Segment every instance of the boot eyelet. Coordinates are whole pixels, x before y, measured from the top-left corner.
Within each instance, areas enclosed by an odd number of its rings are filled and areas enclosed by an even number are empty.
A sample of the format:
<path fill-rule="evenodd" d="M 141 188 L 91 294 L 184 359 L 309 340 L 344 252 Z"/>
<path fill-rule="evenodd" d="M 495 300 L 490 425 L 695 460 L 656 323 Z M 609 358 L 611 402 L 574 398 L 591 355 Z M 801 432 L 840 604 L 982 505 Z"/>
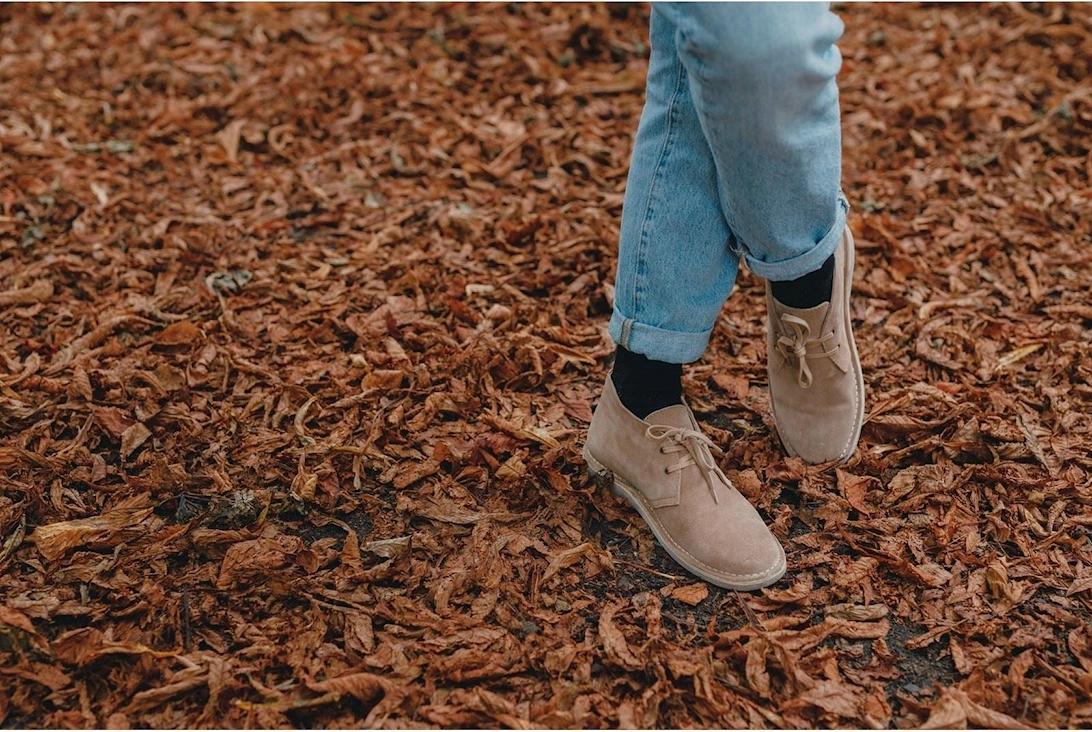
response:
<path fill-rule="evenodd" d="M 664 467 L 663 470 L 664 474 L 667 475 L 670 473 L 669 469 L 666 467 Z"/>

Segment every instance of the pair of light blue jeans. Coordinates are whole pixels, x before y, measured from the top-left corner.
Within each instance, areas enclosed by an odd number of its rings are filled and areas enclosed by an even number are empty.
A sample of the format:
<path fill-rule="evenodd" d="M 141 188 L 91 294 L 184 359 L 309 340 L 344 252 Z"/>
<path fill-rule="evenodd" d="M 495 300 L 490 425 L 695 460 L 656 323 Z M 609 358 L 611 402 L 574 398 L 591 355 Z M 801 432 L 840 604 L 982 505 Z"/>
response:
<path fill-rule="evenodd" d="M 837 76 L 842 60 L 836 43 L 845 27 L 826 3 L 653 3 L 646 101 L 635 139 L 623 209 L 611 336 L 621 346 L 652 359 L 674 363 L 694 362 L 705 352 L 715 321 L 733 287 L 741 257 L 754 274 L 772 281 L 791 281 L 820 268 L 840 243 L 848 206 L 841 189 L 841 136 Z"/>

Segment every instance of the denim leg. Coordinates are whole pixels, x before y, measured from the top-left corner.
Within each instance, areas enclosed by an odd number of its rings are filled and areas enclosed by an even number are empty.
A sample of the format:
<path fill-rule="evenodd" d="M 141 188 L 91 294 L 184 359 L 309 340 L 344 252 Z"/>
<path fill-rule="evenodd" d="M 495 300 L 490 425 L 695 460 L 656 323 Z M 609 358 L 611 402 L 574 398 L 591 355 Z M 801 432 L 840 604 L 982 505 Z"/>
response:
<path fill-rule="evenodd" d="M 792 280 L 817 269 L 831 255 L 839 243 L 848 205 L 840 190 L 841 162 L 840 112 L 835 77 L 842 63 L 836 44 L 845 26 L 825 3 L 770 3 L 654 3 L 654 22 L 664 17 L 675 29 L 674 46 L 688 77 L 693 105 L 714 159 L 723 214 L 750 270 L 770 280 Z"/>
<path fill-rule="evenodd" d="M 634 144 L 623 209 L 614 311 L 609 325 L 612 338 L 627 349 L 659 361 L 685 363 L 699 359 L 706 348 L 714 323 L 735 281 L 739 256 L 729 247 L 730 233 L 718 195 L 717 170 L 691 98 L 692 83 L 675 50 L 676 27 L 661 15 L 653 14 L 651 26 L 651 49 L 645 103 Z"/>

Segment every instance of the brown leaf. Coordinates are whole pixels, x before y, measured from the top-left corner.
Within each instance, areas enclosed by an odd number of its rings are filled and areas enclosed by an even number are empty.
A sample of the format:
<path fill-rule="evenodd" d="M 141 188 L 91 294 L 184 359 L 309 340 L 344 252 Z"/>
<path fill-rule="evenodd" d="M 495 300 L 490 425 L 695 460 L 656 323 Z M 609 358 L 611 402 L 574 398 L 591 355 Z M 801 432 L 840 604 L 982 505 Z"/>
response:
<path fill-rule="evenodd" d="M 967 715 L 964 706 L 959 699 L 946 690 L 934 704 L 930 711 L 928 719 L 920 728 L 925 730 L 936 729 L 967 729 Z"/>
<path fill-rule="evenodd" d="M 317 682 L 308 682 L 306 687 L 316 692 L 332 692 L 349 695 L 358 700 L 367 703 L 373 702 L 388 692 L 391 688 L 391 682 L 377 675 L 366 672 L 357 672 Z"/>
<path fill-rule="evenodd" d="M 346 612 L 345 617 L 345 629 L 344 638 L 346 647 L 364 654 L 369 654 L 375 651 L 376 645 L 371 617 L 360 612 Z"/>
<path fill-rule="evenodd" d="M 676 588 L 671 593 L 671 597 L 684 603 L 690 605 L 695 606 L 699 604 L 708 597 L 709 591 L 708 586 L 703 582 L 693 584 Z"/>
<path fill-rule="evenodd" d="M 53 282 L 46 280 L 38 280 L 26 288 L 4 292 L 0 292 L 0 307 L 31 304 L 41 302 L 48 299 L 53 295 L 54 289 Z"/>
<path fill-rule="evenodd" d="M 58 559 L 70 550 L 93 542 L 102 543 L 107 540 L 110 534 L 119 530 L 135 526 L 151 514 L 153 508 L 136 506 L 119 507 L 98 516 L 70 521 L 66 521 L 37 527 L 28 539 L 35 544 L 45 559 L 52 561 Z"/>
<path fill-rule="evenodd" d="M 853 475 L 841 469 L 836 469 L 837 486 L 839 490 L 853 508 L 866 515 L 870 514 L 872 510 L 866 502 L 867 491 L 868 487 L 873 481 L 871 477 Z"/>
<path fill-rule="evenodd" d="M 160 364 L 156 369 L 154 373 L 156 379 L 163 389 L 169 392 L 177 391 L 186 385 L 186 381 L 185 374 L 166 364 Z"/>
<path fill-rule="evenodd" d="M 994 598 L 1004 598 L 1010 600 L 1014 599 L 1013 592 L 1009 582 L 1007 567 L 1000 561 L 990 562 L 986 569 L 985 576 L 988 589 Z"/>
<path fill-rule="evenodd" d="M 1069 597 L 1092 589 L 1092 573 L 1089 573 L 1087 576 L 1078 578 L 1073 581 L 1066 590 L 1065 595 Z"/>
<path fill-rule="evenodd" d="M 148 439 L 152 433 L 144 424 L 137 422 L 125 430 L 121 436 L 121 455 L 122 459 L 126 459 Z"/>
<path fill-rule="evenodd" d="M 401 470 L 395 473 L 391 482 L 397 490 L 401 490 L 411 485 L 416 482 L 439 472 L 440 466 L 436 461 L 430 460 L 425 460 L 412 465 Z"/>
<path fill-rule="evenodd" d="M 88 374 L 83 368 L 78 367 L 73 370 L 72 382 L 70 388 L 73 395 L 81 398 L 85 401 L 89 403 L 93 401 L 93 391 Z"/>
<path fill-rule="evenodd" d="M 303 548 L 299 538 L 282 535 L 272 538 L 260 538 L 236 543 L 229 548 L 222 562 L 216 584 L 218 589 L 225 590 L 237 585 L 254 580 L 267 579 L 270 572 L 288 567 L 294 560 L 295 555 Z"/>
<path fill-rule="evenodd" d="M 761 590 L 763 596 L 768 601 L 779 605 L 799 602 L 811 595 L 814 587 L 814 577 L 809 573 L 802 573 L 793 578 L 793 583 L 789 588 L 782 590 L 767 588 Z"/>
<path fill-rule="evenodd" d="M 24 540 L 26 531 L 26 515 L 24 513 L 19 515 L 18 520 L 14 521 L 9 524 L 11 532 L 6 535 L 0 534 L 0 572 L 4 569 Z"/>
<path fill-rule="evenodd" d="M 242 132 L 247 123 L 247 119 L 235 119 L 226 125 L 216 136 L 226 154 L 229 163 L 234 164 L 238 162 L 238 153 L 241 135 Z"/>
<path fill-rule="evenodd" d="M 154 658 L 167 658 L 174 657 L 176 653 L 159 651 L 139 643 L 120 642 L 106 639 L 101 631 L 95 628 L 80 628 L 61 634 L 51 645 L 54 656 L 66 664 L 83 666 L 99 658 L 109 655 L 148 655 Z"/>
<path fill-rule="evenodd" d="M 134 694 L 132 699 L 125 709 L 127 713 L 131 714 L 154 708 L 161 705 L 168 700 L 202 686 L 205 686 L 208 680 L 208 672 L 206 668 L 199 667 L 185 669 L 172 677 L 172 682 L 156 688 L 143 690 Z"/>
<path fill-rule="evenodd" d="M 764 698 L 769 698 L 771 693 L 770 676 L 767 670 L 767 658 L 769 651 L 769 645 L 766 639 L 760 636 L 752 639 L 746 646 L 745 674 L 748 685 L 755 693 Z"/>
<path fill-rule="evenodd" d="M 496 472 L 496 477 L 501 480 L 510 481 L 518 478 L 527 473 L 527 467 L 518 457 L 513 455 L 500 466 Z"/>
<path fill-rule="evenodd" d="M 95 405 L 93 408 L 93 412 L 96 422 L 114 436 L 120 438 L 137 421 L 119 409 L 112 407 L 104 407 Z"/>
<path fill-rule="evenodd" d="M 154 343 L 159 346 L 169 347 L 182 346 L 189 346 L 202 340 L 203 334 L 197 325 L 189 321 L 184 320 L 172 323 L 154 336 Z"/>
<path fill-rule="evenodd" d="M 611 565 L 610 555 L 590 542 L 586 542 L 556 554 L 551 560 L 540 581 L 545 582 L 563 569 L 571 566 L 584 557 L 592 556 L 599 562 L 607 566 Z"/>
<path fill-rule="evenodd" d="M 799 696 L 800 701 L 816 706 L 828 712 L 847 719 L 856 719 L 860 717 L 863 704 L 863 699 L 853 688 L 840 681 L 820 680 L 815 686 Z"/>
<path fill-rule="evenodd" d="M 362 388 L 367 389 L 376 389 L 387 391 L 401 388 L 405 377 L 403 370 L 393 369 L 381 369 L 370 372 L 366 375 L 362 382 Z"/>
<path fill-rule="evenodd" d="M 866 606 L 845 603 L 826 606 L 824 610 L 827 618 L 837 618 L 857 622 L 878 620 L 888 616 L 888 608 L 883 605 L 874 604 Z"/>
<path fill-rule="evenodd" d="M 45 638 L 38 633 L 30 619 L 20 611 L 0 604 L 0 640 L 4 641 L 0 646 L 9 648 L 32 647 L 45 652 L 48 648 L 48 643 Z"/>
<path fill-rule="evenodd" d="M 921 729 L 941 729 L 966 728 L 968 722 L 989 729 L 1028 729 L 1029 725 L 1022 723 L 1006 714 L 992 710 L 973 701 L 962 690 L 951 688 L 941 690 L 941 696 L 934 705 L 927 720 Z"/>
<path fill-rule="evenodd" d="M 614 622 L 613 617 L 618 609 L 618 605 L 611 605 L 603 609 L 600 614 L 598 629 L 601 643 L 603 647 L 605 659 L 625 669 L 632 670 L 643 668 L 645 664 L 634 654 L 625 637 Z"/>

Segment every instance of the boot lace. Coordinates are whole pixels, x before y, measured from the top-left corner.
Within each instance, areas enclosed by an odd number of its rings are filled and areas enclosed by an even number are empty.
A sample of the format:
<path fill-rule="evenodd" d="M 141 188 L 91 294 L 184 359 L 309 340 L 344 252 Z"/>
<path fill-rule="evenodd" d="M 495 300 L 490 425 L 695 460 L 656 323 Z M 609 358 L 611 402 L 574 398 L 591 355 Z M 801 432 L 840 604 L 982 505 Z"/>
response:
<path fill-rule="evenodd" d="M 715 503 L 719 504 L 719 498 L 716 487 L 718 478 L 724 485 L 729 485 L 729 481 L 712 456 L 711 451 L 723 452 L 720 448 L 702 433 L 696 430 L 662 425 L 650 425 L 646 431 L 648 437 L 660 443 L 660 452 L 664 454 L 683 453 L 675 464 L 665 469 L 665 473 L 672 473 L 690 466 L 698 467 L 713 495 Z"/>
<path fill-rule="evenodd" d="M 829 358 L 840 348 L 840 344 L 834 344 L 833 348 L 826 349 L 828 345 L 835 337 L 834 330 L 821 337 L 812 337 L 809 323 L 803 319 L 790 314 L 781 314 L 782 322 L 792 335 L 780 335 L 775 345 L 779 353 L 791 364 L 795 363 L 798 369 L 797 376 L 798 384 L 803 388 L 809 388 L 814 379 L 807 359 Z M 824 350 L 809 353 L 807 348 L 814 343 Z"/>

